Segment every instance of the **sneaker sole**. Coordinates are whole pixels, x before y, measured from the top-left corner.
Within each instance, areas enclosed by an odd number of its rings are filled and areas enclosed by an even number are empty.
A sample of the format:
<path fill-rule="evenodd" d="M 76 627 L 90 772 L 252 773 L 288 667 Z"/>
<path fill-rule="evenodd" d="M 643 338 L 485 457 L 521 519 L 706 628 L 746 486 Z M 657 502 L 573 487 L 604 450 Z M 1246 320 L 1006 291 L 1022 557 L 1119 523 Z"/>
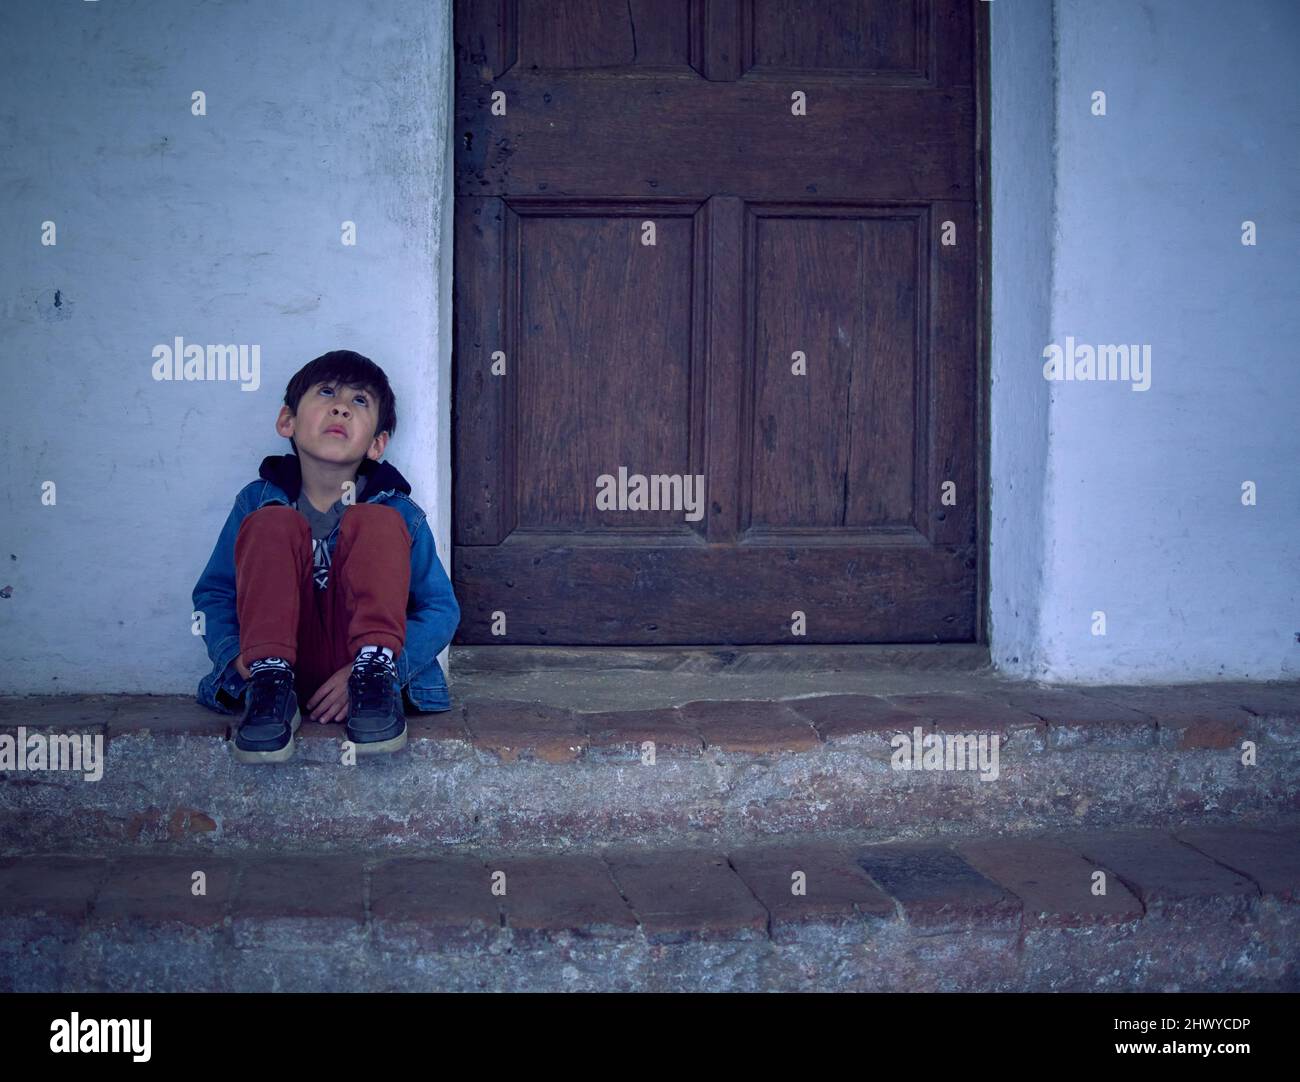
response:
<path fill-rule="evenodd" d="M 357 755 L 364 755 L 390 753 L 399 750 L 407 744 L 407 729 L 404 725 L 402 730 L 397 736 L 381 741 L 359 743 L 352 741 Z"/>
<path fill-rule="evenodd" d="M 284 748 L 264 751 L 249 750 L 240 748 L 235 739 L 231 739 L 231 747 L 235 761 L 247 764 L 278 763 L 287 761 L 294 755 L 295 747 L 295 736 L 301 722 L 300 711 L 296 711 L 291 723 L 291 731 L 289 740 Z"/>

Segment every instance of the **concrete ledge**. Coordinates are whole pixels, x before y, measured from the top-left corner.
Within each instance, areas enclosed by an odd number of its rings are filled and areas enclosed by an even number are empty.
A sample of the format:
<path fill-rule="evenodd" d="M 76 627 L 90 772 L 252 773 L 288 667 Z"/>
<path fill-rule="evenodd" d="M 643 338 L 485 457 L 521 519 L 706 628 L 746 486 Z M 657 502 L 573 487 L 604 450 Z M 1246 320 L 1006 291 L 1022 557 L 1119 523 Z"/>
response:
<path fill-rule="evenodd" d="M 321 858 L 257 851 L 232 858 L 120 854 L 80 858 L 38 854 L 0 861 L 0 989 L 7 991 L 280 990 L 1082 990 L 1300 990 L 1300 822 L 1260 829 L 1109 832 L 1093 835 L 973 839 L 960 845 L 844 843 L 806 837 L 732 849 L 604 850 L 554 855 L 507 850 L 391 857 L 348 851 Z M 206 876 L 207 894 L 194 894 L 197 871 Z M 1105 896 L 1095 893 L 1098 871 L 1107 879 Z"/>
<path fill-rule="evenodd" d="M 1300 814 L 1300 693 L 1295 685 L 1067 690 L 1019 686 L 997 690 L 818 695 L 772 701 L 705 700 L 647 710 L 586 711 L 542 703 L 477 698 L 446 713 L 411 717 L 409 748 L 394 757 L 343 765 L 342 726 L 303 722 L 294 760 L 278 766 L 242 766 L 232 761 L 225 737 L 228 720 L 181 699 L 141 697 L 6 700 L 0 707 L 0 735 L 22 725 L 33 731 L 85 732 L 106 737 L 103 777 L 92 782 L 67 771 L 0 772 L 0 852 L 92 850 L 101 845 L 159 845 L 211 849 L 293 846 L 326 852 L 343 843 L 402 848 L 473 844 L 563 849 L 625 840 L 629 845 L 732 844 L 798 833 L 843 833 L 885 840 L 1131 826 L 1212 825 Z M 896 737 L 910 744 L 954 737 L 998 747 L 996 769 L 895 769 Z M 1242 761 L 1246 742 L 1253 748 L 1253 765 Z"/>

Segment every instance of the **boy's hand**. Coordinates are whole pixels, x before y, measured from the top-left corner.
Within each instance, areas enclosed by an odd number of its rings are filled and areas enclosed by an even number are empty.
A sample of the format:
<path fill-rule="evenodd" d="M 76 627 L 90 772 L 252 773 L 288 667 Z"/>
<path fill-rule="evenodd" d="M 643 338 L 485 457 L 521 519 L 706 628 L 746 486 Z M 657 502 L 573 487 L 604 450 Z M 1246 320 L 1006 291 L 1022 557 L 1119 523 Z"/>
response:
<path fill-rule="evenodd" d="M 345 721 L 348 716 L 350 702 L 348 688 L 348 680 L 353 668 L 350 663 L 327 679 L 308 700 L 307 707 L 311 719 L 323 723 L 334 721 Z"/>
<path fill-rule="evenodd" d="M 246 681 L 251 679 L 251 672 L 244 664 L 241 659 L 237 656 L 235 660 L 235 667 L 240 676 Z"/>

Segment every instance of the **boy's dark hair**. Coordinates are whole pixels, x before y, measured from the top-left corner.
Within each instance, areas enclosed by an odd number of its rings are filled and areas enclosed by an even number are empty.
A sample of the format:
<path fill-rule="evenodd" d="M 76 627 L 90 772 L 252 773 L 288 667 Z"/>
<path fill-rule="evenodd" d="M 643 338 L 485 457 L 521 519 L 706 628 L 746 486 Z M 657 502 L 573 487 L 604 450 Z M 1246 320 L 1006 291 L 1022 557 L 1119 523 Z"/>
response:
<path fill-rule="evenodd" d="M 310 361 L 291 378 L 286 389 L 284 403 L 296 415 L 301 398 L 314 384 L 323 383 L 335 385 L 344 384 L 371 391 L 376 400 L 378 420 L 374 436 L 386 431 L 392 437 L 397 423 L 395 397 L 384 371 L 367 357 L 350 350 L 333 350 Z M 290 438 L 296 455 L 297 451 L 296 443 Z"/>

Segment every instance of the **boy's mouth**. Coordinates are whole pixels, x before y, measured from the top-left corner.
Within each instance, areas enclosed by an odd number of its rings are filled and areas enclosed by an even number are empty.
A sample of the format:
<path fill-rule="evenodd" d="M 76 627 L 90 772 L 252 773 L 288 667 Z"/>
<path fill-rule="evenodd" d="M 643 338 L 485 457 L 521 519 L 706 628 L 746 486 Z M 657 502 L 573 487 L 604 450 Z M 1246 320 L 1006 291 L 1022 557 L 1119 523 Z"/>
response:
<path fill-rule="evenodd" d="M 342 426 L 334 425 L 336 426 L 331 426 L 325 430 L 325 435 L 334 434 L 338 434 L 346 438 L 348 434 L 346 430 Z"/>

